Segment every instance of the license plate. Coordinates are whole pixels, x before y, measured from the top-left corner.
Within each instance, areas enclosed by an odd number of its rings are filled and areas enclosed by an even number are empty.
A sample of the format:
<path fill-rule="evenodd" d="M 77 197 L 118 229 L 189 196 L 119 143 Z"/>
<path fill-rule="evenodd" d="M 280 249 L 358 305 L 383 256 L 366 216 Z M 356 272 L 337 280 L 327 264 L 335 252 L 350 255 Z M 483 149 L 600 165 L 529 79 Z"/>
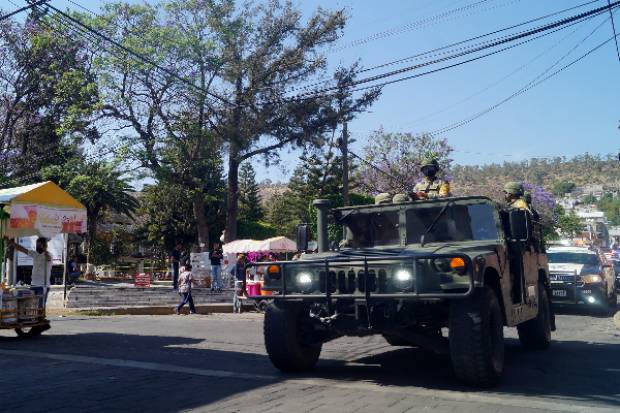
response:
<path fill-rule="evenodd" d="M 564 290 L 553 290 L 552 293 L 553 296 L 558 297 L 565 297 L 567 296 L 567 292 Z"/>

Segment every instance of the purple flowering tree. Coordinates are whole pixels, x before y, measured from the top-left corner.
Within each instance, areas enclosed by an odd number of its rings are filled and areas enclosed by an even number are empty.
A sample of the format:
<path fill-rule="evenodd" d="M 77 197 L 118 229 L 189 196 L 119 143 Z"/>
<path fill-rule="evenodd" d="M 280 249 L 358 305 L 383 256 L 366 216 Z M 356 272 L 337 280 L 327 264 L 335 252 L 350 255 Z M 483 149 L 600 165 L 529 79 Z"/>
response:
<path fill-rule="evenodd" d="M 553 194 L 540 186 L 527 182 L 523 182 L 524 190 L 532 196 L 532 207 L 537 211 L 540 216 L 541 221 L 545 226 L 552 227 L 556 226 L 557 222 L 556 205 L 556 200 Z"/>
<path fill-rule="evenodd" d="M 415 184 L 423 178 L 420 167 L 425 158 L 429 156 L 435 157 L 439 162 L 441 169 L 438 176 L 445 179 L 450 180 L 449 171 L 452 160 L 449 156 L 453 150 L 445 139 L 436 138 L 428 134 L 416 135 L 409 133 L 393 133 L 378 129 L 368 138 L 368 144 L 364 149 L 364 155 L 366 162 L 361 163 L 358 177 L 361 189 L 369 194 L 374 195 L 384 192 L 393 193 L 407 193 L 412 192 Z"/>

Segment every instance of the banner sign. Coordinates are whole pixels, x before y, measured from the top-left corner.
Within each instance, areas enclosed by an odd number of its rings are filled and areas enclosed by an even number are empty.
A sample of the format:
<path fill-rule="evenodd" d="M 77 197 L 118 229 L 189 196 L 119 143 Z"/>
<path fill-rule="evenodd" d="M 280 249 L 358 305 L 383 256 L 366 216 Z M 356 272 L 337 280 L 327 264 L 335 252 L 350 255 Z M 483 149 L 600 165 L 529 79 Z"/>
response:
<path fill-rule="evenodd" d="M 9 231 L 13 231 L 23 233 L 31 231 L 36 232 L 40 235 L 49 238 L 58 233 L 85 233 L 87 219 L 85 210 L 68 208 L 58 208 L 40 205 L 16 204 L 12 204 L 9 222 Z"/>
<path fill-rule="evenodd" d="M 135 275 L 134 284 L 135 287 L 142 288 L 150 288 L 150 274 L 141 273 Z"/>

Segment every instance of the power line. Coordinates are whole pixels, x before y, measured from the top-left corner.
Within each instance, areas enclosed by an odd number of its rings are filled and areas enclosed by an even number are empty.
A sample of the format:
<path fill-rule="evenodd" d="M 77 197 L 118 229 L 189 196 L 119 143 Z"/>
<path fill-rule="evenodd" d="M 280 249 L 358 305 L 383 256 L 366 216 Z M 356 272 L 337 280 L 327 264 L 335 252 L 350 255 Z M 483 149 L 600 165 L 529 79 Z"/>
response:
<path fill-rule="evenodd" d="M 617 38 L 618 35 L 614 35 L 596 46 L 584 54 L 559 69 L 544 77 L 540 78 L 540 76 L 549 71 L 552 68 L 549 68 L 535 79 L 519 90 L 501 101 L 490 107 L 474 115 L 469 118 L 446 127 L 430 132 L 431 135 L 438 134 L 443 134 L 468 124 L 494 110 L 511 100 L 525 93 L 535 87 L 543 83 L 587 57 L 608 43 Z M 553 67 L 558 63 L 556 62 L 552 67 Z"/>
<path fill-rule="evenodd" d="M 578 32 L 580 28 L 576 28 L 567 35 L 563 37 L 548 48 L 544 50 L 525 63 L 521 65 L 507 74 L 480 90 L 444 108 L 422 116 L 402 125 L 411 125 L 427 119 L 432 118 L 468 101 L 486 92 L 509 78 L 533 63 L 550 52 L 576 33 Z"/>
<path fill-rule="evenodd" d="M 613 13 L 610 7 L 609 11 L 611 22 L 613 32 L 614 36 L 616 36 L 616 30 L 615 25 Z M 615 37 L 615 46 L 616 48 L 618 59 L 620 62 L 620 51 L 618 43 L 617 37 Z M 612 0 L 608 0 L 608 4 L 610 5 L 610 1 Z"/>
<path fill-rule="evenodd" d="M 539 21 L 590 5 L 600 0 L 589 0 L 587 2 L 551 13 L 513 25 L 475 36 L 470 38 L 417 54 L 378 65 L 358 70 L 355 74 L 363 73 L 381 68 L 419 59 L 426 56 L 451 48 L 455 51 L 463 50 L 468 47 L 486 44 L 508 36 L 505 36 L 490 40 L 473 44 L 464 48 L 453 49 L 457 46 L 465 44 L 503 32 Z M 306 89 L 333 81 L 333 78 L 329 80 L 313 83 L 289 90 L 292 91 L 302 89 Z M 523 31 L 518 33 L 525 33 Z M 450 51 L 443 53 L 449 53 Z"/>
<path fill-rule="evenodd" d="M 220 101 L 229 105 L 234 105 L 229 101 L 223 97 L 199 86 L 195 84 L 190 80 L 183 77 L 153 61 L 149 58 L 123 45 L 110 37 L 62 11 L 51 5 L 46 6 L 63 16 L 74 24 L 93 34 L 129 54 L 133 56 L 137 59 L 157 69 L 197 90 L 202 92 L 209 96 L 213 97 Z"/>
<path fill-rule="evenodd" d="M 22 7 L 7 14 L 1 15 L 0 16 L 0 21 L 6 20 L 7 19 L 24 11 L 26 11 L 35 7 L 46 3 L 50 0 L 39 0 L 34 3 L 30 4 L 27 6 Z"/>
<path fill-rule="evenodd" d="M 347 86 L 349 89 L 361 84 L 368 83 L 387 78 L 426 66 L 449 60 L 508 43 L 556 28 L 560 28 L 569 24 L 590 18 L 605 12 L 609 9 L 609 6 L 604 6 L 567 18 L 520 33 L 510 36 L 505 39 L 496 41 L 488 45 L 480 47 L 454 55 L 407 67 L 351 82 Z M 314 90 L 307 93 L 281 99 L 284 100 L 289 100 L 313 98 L 322 94 L 340 89 L 341 88 L 337 86 Z M 387 81 L 370 87 L 378 87 L 410 79 L 418 76 L 414 75 L 391 81 Z M 620 5 L 620 1 L 616 1 L 611 5 L 614 9 Z M 442 70 L 460 65 L 463 63 L 459 63 L 440 69 Z M 467 61 L 468 62 L 480 59 L 478 57 Z M 495 54 L 490 52 L 488 55 Z M 435 72 L 431 70 L 429 73 Z"/>

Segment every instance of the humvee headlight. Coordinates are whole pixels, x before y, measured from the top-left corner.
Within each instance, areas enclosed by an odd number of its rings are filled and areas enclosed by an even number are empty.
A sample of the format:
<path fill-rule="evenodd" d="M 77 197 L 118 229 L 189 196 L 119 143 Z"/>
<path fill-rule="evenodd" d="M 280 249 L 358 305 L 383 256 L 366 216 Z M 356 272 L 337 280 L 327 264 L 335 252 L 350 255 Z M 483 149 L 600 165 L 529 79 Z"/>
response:
<path fill-rule="evenodd" d="M 297 282 L 300 286 L 307 287 L 311 285 L 313 280 L 312 274 L 308 272 L 301 272 L 297 274 L 296 278 Z"/>
<path fill-rule="evenodd" d="M 394 282 L 397 288 L 404 290 L 410 289 L 413 284 L 413 273 L 409 270 L 404 268 L 400 268 L 395 271 L 394 276 Z"/>
<path fill-rule="evenodd" d="M 589 284 L 597 283 L 601 283 L 603 280 L 601 276 L 597 274 L 591 274 L 587 275 L 581 276 L 581 279 L 584 283 Z"/>

